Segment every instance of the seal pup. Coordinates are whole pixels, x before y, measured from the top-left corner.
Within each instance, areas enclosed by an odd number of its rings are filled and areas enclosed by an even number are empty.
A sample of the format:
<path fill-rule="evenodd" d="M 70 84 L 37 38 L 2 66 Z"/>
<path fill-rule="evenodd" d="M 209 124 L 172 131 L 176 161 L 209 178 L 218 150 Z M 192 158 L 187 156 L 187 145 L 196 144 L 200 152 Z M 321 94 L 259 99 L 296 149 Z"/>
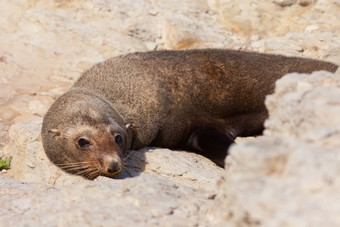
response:
<path fill-rule="evenodd" d="M 110 177 L 122 171 L 124 152 L 128 149 L 139 149 L 146 146 L 152 146 L 195 151 L 209 158 L 222 167 L 229 146 L 237 136 L 250 136 L 260 134 L 263 129 L 263 124 L 268 115 L 264 103 L 265 96 L 273 92 L 275 81 L 289 72 L 308 73 L 320 70 L 335 71 L 338 67 L 334 64 L 322 61 L 295 57 L 216 49 L 202 49 L 204 50 L 160 51 L 133 53 L 113 58 L 95 65 L 81 75 L 72 88 L 56 100 L 44 117 L 42 129 L 42 138 L 43 146 L 48 157 L 52 162 L 67 172 L 84 176 L 90 180 L 102 175 Z"/>

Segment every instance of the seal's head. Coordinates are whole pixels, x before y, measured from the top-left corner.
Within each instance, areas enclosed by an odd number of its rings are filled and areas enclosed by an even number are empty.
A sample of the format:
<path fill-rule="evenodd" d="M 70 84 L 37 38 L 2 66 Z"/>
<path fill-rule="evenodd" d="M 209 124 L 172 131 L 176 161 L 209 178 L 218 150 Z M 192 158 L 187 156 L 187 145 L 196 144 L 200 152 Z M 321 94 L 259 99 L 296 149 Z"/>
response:
<path fill-rule="evenodd" d="M 123 120 L 111 105 L 107 102 L 99 97 L 84 91 L 71 90 L 63 95 L 53 104 L 44 118 L 42 130 L 42 138 L 43 146 L 48 157 L 52 162 L 65 171 L 74 174 L 80 175 L 89 179 L 94 179 L 100 175 L 111 177 L 115 175 L 121 171 L 123 167 L 123 155 L 129 145 L 129 138 Z"/>

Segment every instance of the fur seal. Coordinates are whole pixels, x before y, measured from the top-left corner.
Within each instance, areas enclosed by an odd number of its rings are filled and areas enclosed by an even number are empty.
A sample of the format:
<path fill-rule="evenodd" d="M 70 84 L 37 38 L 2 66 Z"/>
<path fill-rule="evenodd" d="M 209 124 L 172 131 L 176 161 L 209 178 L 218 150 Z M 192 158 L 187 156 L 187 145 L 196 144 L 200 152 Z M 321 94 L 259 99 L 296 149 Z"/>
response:
<path fill-rule="evenodd" d="M 96 65 L 81 75 L 72 88 L 56 100 L 44 117 L 42 131 L 43 146 L 48 157 L 52 162 L 67 172 L 84 176 L 89 179 L 93 179 L 100 175 L 112 177 L 123 169 L 123 154 L 128 149 L 139 149 L 146 146 L 152 146 L 191 150 L 206 156 L 222 167 L 228 148 L 237 136 L 247 136 L 256 135 L 262 132 L 267 113 L 264 103 L 265 96 L 273 92 L 275 81 L 289 72 L 309 73 L 319 70 L 335 71 L 338 66 L 334 64 L 317 60 L 294 57 L 227 50 L 211 49 L 202 50 L 167 51 L 140 52 L 112 58 Z"/>

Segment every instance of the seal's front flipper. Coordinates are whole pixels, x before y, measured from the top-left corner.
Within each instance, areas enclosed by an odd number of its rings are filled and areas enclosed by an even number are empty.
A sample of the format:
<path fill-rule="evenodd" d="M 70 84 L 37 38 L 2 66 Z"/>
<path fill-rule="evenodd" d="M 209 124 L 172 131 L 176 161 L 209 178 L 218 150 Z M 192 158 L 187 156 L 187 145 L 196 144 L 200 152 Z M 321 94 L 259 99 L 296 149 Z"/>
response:
<path fill-rule="evenodd" d="M 228 149 L 231 144 L 234 143 L 234 138 L 231 134 L 227 133 L 223 133 L 213 128 L 202 128 L 204 129 L 199 129 L 193 132 L 188 140 L 188 144 L 189 148 L 194 150 L 195 152 L 200 154 L 210 159 L 218 165 L 224 168 L 224 160 L 228 153 Z"/>

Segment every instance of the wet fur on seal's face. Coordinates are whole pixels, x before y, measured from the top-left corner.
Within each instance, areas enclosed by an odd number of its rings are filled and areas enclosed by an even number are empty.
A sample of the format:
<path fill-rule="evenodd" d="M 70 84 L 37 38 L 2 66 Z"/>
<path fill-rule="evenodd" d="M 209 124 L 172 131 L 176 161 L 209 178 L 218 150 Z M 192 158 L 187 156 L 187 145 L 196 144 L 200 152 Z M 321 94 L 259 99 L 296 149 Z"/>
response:
<path fill-rule="evenodd" d="M 260 134 L 263 129 L 263 124 L 268 115 L 264 102 L 266 96 L 274 91 L 275 80 L 290 72 L 307 73 L 320 70 L 335 71 L 338 66 L 331 63 L 312 59 L 218 49 L 203 49 L 205 50 L 161 51 L 134 53 L 112 58 L 96 65 L 82 74 L 73 87 L 54 103 L 44 118 L 42 132 L 42 140 L 45 151 L 51 161 L 68 172 L 77 174 L 92 179 L 99 175 L 112 176 L 120 171 L 123 166 L 122 158 L 126 149 L 138 149 L 148 146 L 162 147 L 194 151 L 207 157 L 222 167 L 229 147 L 237 136 L 252 136 Z M 125 125 L 132 125 L 127 130 Z"/>
<path fill-rule="evenodd" d="M 43 125 L 44 149 L 50 151 L 46 154 L 57 166 L 70 173 L 80 175 L 90 179 L 94 179 L 100 175 L 111 177 L 115 175 L 121 171 L 123 167 L 123 159 L 124 153 L 129 145 L 129 138 L 124 124 L 118 124 L 124 122 L 119 120 L 120 116 L 110 104 L 92 94 L 87 91 L 77 90 L 77 89 L 69 92 L 57 100 L 45 117 Z"/>

